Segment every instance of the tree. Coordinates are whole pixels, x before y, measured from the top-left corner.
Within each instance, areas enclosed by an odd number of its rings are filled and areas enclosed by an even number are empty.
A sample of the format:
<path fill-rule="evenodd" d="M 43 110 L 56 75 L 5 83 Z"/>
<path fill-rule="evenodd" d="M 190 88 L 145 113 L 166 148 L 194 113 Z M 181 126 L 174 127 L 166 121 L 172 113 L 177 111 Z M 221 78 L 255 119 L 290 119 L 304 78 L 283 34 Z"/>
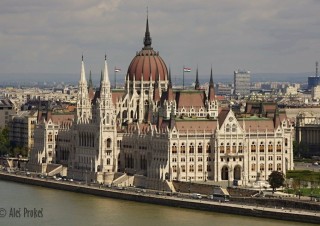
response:
<path fill-rule="evenodd" d="M 278 188 L 282 186 L 283 186 L 285 180 L 284 175 L 282 172 L 277 171 L 273 171 L 269 176 L 269 177 L 268 181 L 270 185 L 273 190 L 273 192 L 277 190 L 275 189 Z"/>

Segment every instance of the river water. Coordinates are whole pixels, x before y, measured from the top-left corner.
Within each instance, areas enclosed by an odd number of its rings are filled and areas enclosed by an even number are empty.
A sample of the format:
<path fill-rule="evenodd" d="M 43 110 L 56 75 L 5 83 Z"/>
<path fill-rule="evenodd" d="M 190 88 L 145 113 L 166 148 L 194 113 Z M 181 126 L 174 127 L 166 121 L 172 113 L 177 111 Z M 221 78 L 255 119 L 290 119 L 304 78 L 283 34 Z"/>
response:
<path fill-rule="evenodd" d="M 217 226 L 252 226 L 250 225 L 259 226 L 312 225 L 314 224 L 308 224 L 266 219 L 201 211 L 147 204 L 135 202 L 125 201 L 69 192 L 5 181 L 0 181 L 0 226 L 27 225 L 82 225 L 141 226 L 163 226 L 161 225 L 170 226 L 200 226 L 204 225 Z"/>

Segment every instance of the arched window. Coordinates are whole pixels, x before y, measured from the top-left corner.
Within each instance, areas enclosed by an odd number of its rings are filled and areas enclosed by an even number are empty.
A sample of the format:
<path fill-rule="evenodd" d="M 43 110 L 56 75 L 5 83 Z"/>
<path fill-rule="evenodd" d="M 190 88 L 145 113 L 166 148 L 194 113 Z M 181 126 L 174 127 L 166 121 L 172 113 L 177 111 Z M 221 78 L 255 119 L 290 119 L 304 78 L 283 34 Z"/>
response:
<path fill-rule="evenodd" d="M 110 159 L 108 157 L 107 161 L 107 165 L 110 165 Z"/>
<path fill-rule="evenodd" d="M 273 170 L 273 165 L 274 164 L 270 163 L 268 165 L 268 170 L 271 171 Z"/>
<path fill-rule="evenodd" d="M 177 166 L 175 164 L 172 168 L 174 173 L 178 172 L 177 171 Z"/>
<path fill-rule="evenodd" d="M 225 151 L 224 147 L 224 143 L 221 143 L 220 146 L 220 152 L 222 155 Z"/>
<path fill-rule="evenodd" d="M 172 154 L 177 154 L 177 148 L 176 143 L 173 143 L 172 148 Z"/>
<path fill-rule="evenodd" d="M 259 147 L 259 151 L 262 152 L 264 152 L 264 144 L 265 143 L 261 142 Z"/>
<path fill-rule="evenodd" d="M 281 163 L 278 163 L 277 166 L 277 171 L 281 171 L 282 170 Z"/>
<path fill-rule="evenodd" d="M 189 172 L 194 172 L 194 165 L 190 165 L 189 168 Z"/>
<path fill-rule="evenodd" d="M 273 146 L 271 140 L 268 145 L 268 152 L 273 152 Z"/>
<path fill-rule="evenodd" d="M 238 153 L 242 153 L 243 151 L 243 146 L 241 142 L 240 141 L 238 148 Z"/>
<path fill-rule="evenodd" d="M 264 171 L 264 164 L 262 162 L 260 165 L 260 171 Z"/>
<path fill-rule="evenodd" d="M 49 132 L 48 137 L 48 142 L 52 142 L 53 140 L 53 136 L 51 132 Z"/>
<path fill-rule="evenodd" d="M 190 143 L 189 148 L 189 153 L 192 154 L 194 153 L 194 147 L 193 143 Z"/>
<path fill-rule="evenodd" d="M 198 153 L 201 154 L 202 154 L 202 144 L 200 142 L 198 145 Z"/>
<path fill-rule="evenodd" d="M 232 126 L 232 132 L 236 132 L 237 127 L 234 123 Z"/>
<path fill-rule="evenodd" d="M 202 165 L 198 165 L 198 172 L 202 172 L 203 170 Z"/>
<path fill-rule="evenodd" d="M 256 164 L 253 163 L 251 166 L 251 171 L 256 171 Z"/>
<path fill-rule="evenodd" d="M 234 142 L 232 146 L 232 153 L 236 153 L 236 143 Z"/>
<path fill-rule="evenodd" d="M 256 146 L 254 142 L 252 142 L 251 147 L 251 152 L 256 152 Z"/>
<path fill-rule="evenodd" d="M 228 123 L 226 126 L 226 132 L 230 132 L 230 125 Z"/>
<path fill-rule="evenodd" d="M 207 143 L 207 148 L 206 153 L 211 153 L 211 147 L 210 143 Z"/>
<path fill-rule="evenodd" d="M 182 143 L 180 149 L 180 150 L 183 155 L 185 152 L 185 145 L 186 144 Z"/>
<path fill-rule="evenodd" d="M 111 144 L 112 142 L 110 138 L 108 138 L 107 141 L 107 148 L 111 148 Z"/>
<path fill-rule="evenodd" d="M 279 140 L 276 147 L 276 151 L 278 152 L 281 152 L 281 142 Z"/>
<path fill-rule="evenodd" d="M 181 171 L 184 172 L 186 171 L 185 166 L 186 165 L 182 165 L 181 167 Z"/>

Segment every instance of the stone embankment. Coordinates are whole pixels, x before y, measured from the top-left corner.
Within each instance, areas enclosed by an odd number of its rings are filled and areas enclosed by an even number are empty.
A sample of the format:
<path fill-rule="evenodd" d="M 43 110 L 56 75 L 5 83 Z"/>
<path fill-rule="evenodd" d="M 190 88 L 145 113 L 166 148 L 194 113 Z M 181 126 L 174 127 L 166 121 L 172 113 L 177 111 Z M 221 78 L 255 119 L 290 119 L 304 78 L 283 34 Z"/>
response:
<path fill-rule="evenodd" d="M 34 178 L 18 175 L 4 173 L 0 172 L 0 179 L 3 180 L 12 181 L 27 184 L 68 191 L 88 194 L 111 198 L 112 198 L 155 204 L 201 210 L 249 216 L 268 218 L 291 221 L 313 223 L 320 223 L 320 213 L 318 212 L 301 211 L 286 209 L 272 208 L 251 206 L 232 203 L 221 203 L 203 199 L 198 200 L 182 197 L 159 195 L 153 194 L 146 192 L 135 193 L 135 192 L 124 190 L 116 190 L 108 188 L 93 187 L 86 185 L 80 185 L 75 183 L 60 181 L 49 180 L 38 178 Z"/>

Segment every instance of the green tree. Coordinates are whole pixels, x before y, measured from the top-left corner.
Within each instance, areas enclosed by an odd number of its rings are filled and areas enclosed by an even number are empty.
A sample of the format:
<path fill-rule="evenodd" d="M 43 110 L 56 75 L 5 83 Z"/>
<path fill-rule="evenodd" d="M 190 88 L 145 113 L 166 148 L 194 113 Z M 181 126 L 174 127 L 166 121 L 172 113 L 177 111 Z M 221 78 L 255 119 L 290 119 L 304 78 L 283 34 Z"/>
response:
<path fill-rule="evenodd" d="M 281 172 L 277 171 L 273 171 L 269 176 L 269 177 L 268 181 L 270 185 L 273 190 L 273 192 L 278 188 L 284 185 L 285 177 L 284 179 L 284 174 Z"/>

